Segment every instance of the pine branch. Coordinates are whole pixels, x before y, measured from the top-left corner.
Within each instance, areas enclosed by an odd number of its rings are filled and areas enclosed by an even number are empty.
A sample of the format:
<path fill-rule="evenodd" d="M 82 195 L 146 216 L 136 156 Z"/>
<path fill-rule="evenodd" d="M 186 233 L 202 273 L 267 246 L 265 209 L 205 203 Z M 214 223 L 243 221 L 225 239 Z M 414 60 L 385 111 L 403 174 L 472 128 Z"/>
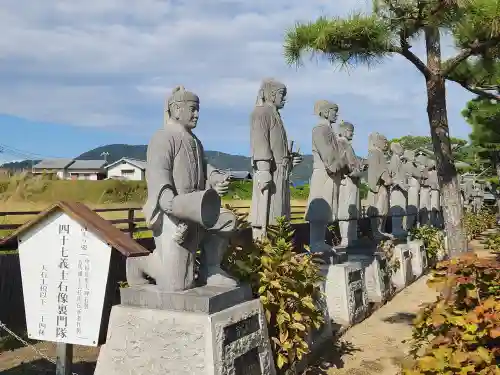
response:
<path fill-rule="evenodd" d="M 500 36 L 491 39 L 483 42 L 476 41 L 467 48 L 463 50 L 456 56 L 447 60 L 444 64 L 445 67 L 442 74 L 445 78 L 448 78 L 448 75 L 461 63 L 471 56 L 475 55 L 488 48 L 496 46 L 500 43 Z"/>
<path fill-rule="evenodd" d="M 457 83 L 467 90 L 483 98 L 499 101 L 500 101 L 500 93 L 493 93 L 482 89 L 474 85 L 472 85 L 463 80 L 454 79 L 450 77 L 446 78 L 449 80 Z"/>
<path fill-rule="evenodd" d="M 412 52 L 410 50 L 410 46 L 407 41 L 403 34 L 403 31 L 400 31 L 400 43 L 401 47 L 393 51 L 400 54 L 415 65 L 415 66 L 424 76 L 427 80 L 430 76 L 431 72 L 422 60 Z"/>

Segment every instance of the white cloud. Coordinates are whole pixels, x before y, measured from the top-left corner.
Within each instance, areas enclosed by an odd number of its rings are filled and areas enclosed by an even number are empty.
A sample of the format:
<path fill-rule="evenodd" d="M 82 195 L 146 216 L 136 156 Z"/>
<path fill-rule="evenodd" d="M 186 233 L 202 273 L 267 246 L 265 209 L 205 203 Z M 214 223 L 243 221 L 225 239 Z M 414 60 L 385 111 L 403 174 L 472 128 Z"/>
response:
<path fill-rule="evenodd" d="M 289 102 L 284 112 L 287 127 L 294 138 L 303 139 L 302 149 L 308 150 L 308 136 L 315 119 L 311 114 L 314 100 L 329 98 L 341 104 L 341 116 L 358 124 L 357 148 L 365 148 L 367 134 L 375 129 L 396 137 L 408 133 L 427 134 L 424 84 L 417 71 L 406 61 L 396 58 L 372 69 L 358 68 L 348 73 L 335 70 L 324 62 L 310 62 L 298 70 L 286 66 L 282 54 L 282 40 L 285 30 L 299 20 L 307 21 L 322 15 L 344 15 L 353 9 L 369 9 L 369 1 L 293 0 L 282 1 L 204 0 L 89 0 L 85 1 L 51 0 L 32 2 L 28 8 L 18 0 L 3 0 L 0 10 L 0 81 L 0 112 L 36 121 L 54 122 L 71 125 L 102 127 L 120 127 L 148 132 L 160 124 L 163 101 L 170 88 L 180 83 L 199 94 L 202 101 L 201 134 L 211 144 L 215 144 L 220 133 L 211 131 L 233 129 L 232 138 L 246 148 L 247 137 L 244 133 L 260 80 L 265 77 L 276 77 L 289 86 Z M 460 109 L 464 99 L 463 93 L 453 107 Z M 234 135 L 235 126 L 242 134 Z M 462 136 L 465 128 L 462 122 L 460 132 Z"/>

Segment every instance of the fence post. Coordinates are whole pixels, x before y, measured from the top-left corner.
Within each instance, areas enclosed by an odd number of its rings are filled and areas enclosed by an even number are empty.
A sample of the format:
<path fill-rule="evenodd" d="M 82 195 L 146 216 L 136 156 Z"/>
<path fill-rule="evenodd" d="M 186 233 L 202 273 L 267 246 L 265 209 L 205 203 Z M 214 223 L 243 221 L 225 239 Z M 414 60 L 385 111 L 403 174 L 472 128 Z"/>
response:
<path fill-rule="evenodd" d="M 130 237 L 134 237 L 133 236 L 135 229 L 134 214 L 135 210 L 133 208 L 129 208 L 131 209 L 128 209 L 128 230 Z"/>

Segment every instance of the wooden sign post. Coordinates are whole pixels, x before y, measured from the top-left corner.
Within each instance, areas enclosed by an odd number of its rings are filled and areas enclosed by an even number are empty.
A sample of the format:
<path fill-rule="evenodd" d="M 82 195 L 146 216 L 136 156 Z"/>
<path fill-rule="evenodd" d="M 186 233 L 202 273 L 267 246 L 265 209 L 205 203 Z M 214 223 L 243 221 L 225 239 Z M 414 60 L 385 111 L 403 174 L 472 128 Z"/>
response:
<path fill-rule="evenodd" d="M 38 340 L 57 342 L 57 375 L 71 375 L 73 345 L 98 346 L 104 302 L 112 248 L 115 248 L 127 256 L 138 256 L 150 253 L 124 233 L 82 204 L 70 202 L 59 202 L 38 215 L 35 219 L 17 229 L 14 233 L 2 241 L 7 241 L 17 236 L 21 271 L 28 337 Z"/>

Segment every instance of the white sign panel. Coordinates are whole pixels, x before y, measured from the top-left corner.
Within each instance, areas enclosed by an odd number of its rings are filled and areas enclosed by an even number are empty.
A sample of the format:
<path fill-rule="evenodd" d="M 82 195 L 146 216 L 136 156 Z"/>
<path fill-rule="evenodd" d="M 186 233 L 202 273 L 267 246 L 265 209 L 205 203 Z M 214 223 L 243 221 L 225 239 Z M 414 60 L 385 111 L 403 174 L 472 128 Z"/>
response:
<path fill-rule="evenodd" d="M 108 275 L 111 252 L 111 247 L 66 214 L 61 211 L 44 219 L 20 236 L 19 252 L 28 335 L 31 339 L 90 346 L 97 346 L 101 323 L 103 306 Z"/>

